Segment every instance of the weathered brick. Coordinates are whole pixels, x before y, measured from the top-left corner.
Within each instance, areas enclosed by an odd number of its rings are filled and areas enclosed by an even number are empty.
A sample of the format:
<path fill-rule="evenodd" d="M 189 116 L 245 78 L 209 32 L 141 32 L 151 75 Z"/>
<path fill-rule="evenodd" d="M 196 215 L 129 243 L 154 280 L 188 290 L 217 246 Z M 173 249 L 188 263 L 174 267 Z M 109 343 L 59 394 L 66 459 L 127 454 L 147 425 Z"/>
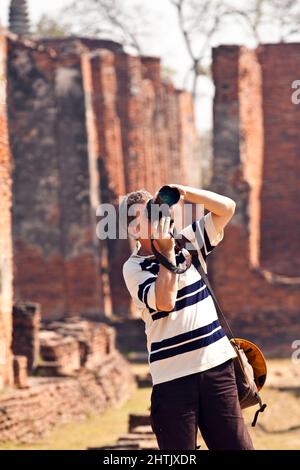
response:
<path fill-rule="evenodd" d="M 12 384 L 13 378 L 12 369 L 11 340 L 12 322 L 11 318 L 13 297 L 12 283 L 13 279 L 12 252 L 12 245 L 11 210 L 12 200 L 11 177 L 11 159 L 9 147 L 7 117 L 7 70 L 6 66 L 7 48 L 7 38 L 0 30 L 0 389 L 6 384 Z"/>
<path fill-rule="evenodd" d="M 98 240 L 96 236 L 96 209 L 100 202 L 117 204 L 120 195 L 144 187 L 153 192 L 167 182 L 178 182 L 190 184 L 197 173 L 194 168 L 194 145 L 196 138 L 192 103 L 190 95 L 179 91 L 162 79 L 160 59 L 127 55 L 115 42 L 78 38 L 58 39 L 22 42 L 11 39 L 8 61 L 10 78 L 9 82 L 10 94 L 9 108 L 11 145 L 15 161 L 14 178 L 14 199 L 15 293 L 18 300 L 32 299 L 42 304 L 43 317 L 51 319 L 83 314 L 90 316 L 117 314 L 127 317 L 133 307 L 122 277 L 122 266 L 130 252 L 129 240 Z"/>
<path fill-rule="evenodd" d="M 21 389 L 29 387 L 28 386 L 28 378 L 27 371 L 28 373 L 27 357 L 25 356 L 14 356 L 13 359 L 14 382 L 14 383 L 16 387 Z"/>
<path fill-rule="evenodd" d="M 34 299 L 43 305 L 43 316 L 52 318 L 77 314 L 100 315 L 103 311 L 101 290 L 99 242 L 96 237 L 96 216 L 92 209 L 90 168 L 93 164 L 86 119 L 86 100 L 80 55 L 57 56 L 51 57 L 48 50 L 39 50 L 11 41 L 9 58 L 10 88 L 10 137 L 14 158 L 14 230 L 16 275 L 15 282 L 16 298 Z"/>
<path fill-rule="evenodd" d="M 41 308 L 39 304 L 27 303 L 18 303 L 13 306 L 13 336 L 12 349 L 14 354 L 18 356 L 24 356 L 27 358 L 28 370 L 32 371 L 36 365 L 39 359 L 40 345 L 39 338 L 39 334 L 41 315 Z"/>
<path fill-rule="evenodd" d="M 288 44 L 279 46 L 263 45 L 257 52 L 234 46 L 223 46 L 214 50 L 213 72 L 216 89 L 214 105 L 214 173 L 212 189 L 233 198 L 237 203 L 236 214 L 228 227 L 222 246 L 211 255 L 211 270 L 217 295 L 237 334 L 262 341 L 264 349 L 291 354 L 291 341 L 300 336 L 299 315 L 299 260 L 297 256 L 300 238 L 297 223 L 299 199 L 299 188 L 297 184 L 299 177 L 299 134 L 297 130 L 297 118 L 300 112 L 300 108 L 291 103 L 291 84 L 300 69 L 299 56 L 300 45 Z"/>

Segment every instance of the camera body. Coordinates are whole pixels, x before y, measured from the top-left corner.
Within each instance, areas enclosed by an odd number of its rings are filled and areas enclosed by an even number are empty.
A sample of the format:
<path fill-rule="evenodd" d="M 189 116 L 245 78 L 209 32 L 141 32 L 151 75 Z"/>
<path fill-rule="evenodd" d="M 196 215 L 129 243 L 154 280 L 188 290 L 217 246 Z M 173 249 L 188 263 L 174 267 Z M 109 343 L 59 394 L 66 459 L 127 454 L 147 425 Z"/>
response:
<path fill-rule="evenodd" d="M 176 188 L 166 185 L 161 187 L 157 194 L 155 198 L 150 199 L 147 204 L 147 211 L 148 219 L 153 221 L 156 217 L 160 220 L 163 215 L 168 216 L 170 208 L 180 200 L 180 191 Z"/>

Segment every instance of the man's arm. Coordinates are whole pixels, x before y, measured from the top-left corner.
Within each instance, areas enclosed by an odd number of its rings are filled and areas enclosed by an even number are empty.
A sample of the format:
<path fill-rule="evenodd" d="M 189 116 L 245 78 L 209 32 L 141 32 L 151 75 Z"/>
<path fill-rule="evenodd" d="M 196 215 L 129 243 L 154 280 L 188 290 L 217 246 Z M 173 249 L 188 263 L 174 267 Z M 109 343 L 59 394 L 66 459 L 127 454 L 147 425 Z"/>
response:
<path fill-rule="evenodd" d="M 178 275 L 170 271 L 162 265 L 160 265 L 160 269 L 155 284 L 155 293 L 157 310 L 162 311 L 171 311 L 174 307 L 176 301 L 177 291 Z M 170 221 L 170 217 L 162 217 L 159 223 L 154 223 L 153 230 L 153 234 L 155 238 L 155 243 L 158 247 L 158 249 L 172 264 L 176 265 L 175 251 L 174 248 L 175 243 L 173 238 L 169 234 L 173 227 Z"/>
<path fill-rule="evenodd" d="M 203 204 L 206 209 L 212 213 L 212 219 L 217 232 L 221 232 L 231 219 L 234 214 L 236 206 L 235 201 L 230 198 L 211 191 L 185 186 L 179 185 L 171 185 L 169 186 L 177 187 L 183 196 L 185 201 L 197 204 Z"/>

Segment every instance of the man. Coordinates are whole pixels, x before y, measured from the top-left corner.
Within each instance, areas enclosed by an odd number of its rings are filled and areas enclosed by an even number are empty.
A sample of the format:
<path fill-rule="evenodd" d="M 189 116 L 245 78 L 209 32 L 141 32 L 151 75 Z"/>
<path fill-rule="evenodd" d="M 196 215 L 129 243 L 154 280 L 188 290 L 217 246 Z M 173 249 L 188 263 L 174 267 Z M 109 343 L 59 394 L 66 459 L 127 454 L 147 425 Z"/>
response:
<path fill-rule="evenodd" d="M 155 246 L 162 255 L 172 263 L 183 268 L 188 261 L 187 251 L 183 249 L 176 252 L 174 239 L 170 234 L 174 228 L 169 214 L 151 224 L 147 216 L 146 205 L 151 196 L 146 190 L 140 190 L 127 195 L 124 202 L 127 213 L 131 213 L 132 206 L 139 204 L 143 209 L 137 217 L 132 216 L 128 217 L 128 234 L 137 241 L 134 251 L 123 267 L 123 273 L 126 285 L 145 323 L 149 356 L 149 363 L 153 384 L 151 399 L 151 424 L 161 450 L 196 450 L 197 427 L 210 450 L 232 450 L 253 449 L 252 442 L 244 422 L 238 398 L 233 363 L 235 353 L 219 322 L 213 300 L 199 273 L 193 264 L 182 274 L 172 272 L 158 262 L 151 250 L 151 235 L 155 240 Z M 224 228 L 231 219 L 235 211 L 235 202 L 231 199 L 213 192 L 179 185 L 170 185 L 179 189 L 182 199 L 186 202 L 203 205 L 208 212 L 201 220 L 195 221 L 180 232 L 196 247 L 199 260 L 205 272 L 207 272 L 206 258 L 224 237 Z"/>

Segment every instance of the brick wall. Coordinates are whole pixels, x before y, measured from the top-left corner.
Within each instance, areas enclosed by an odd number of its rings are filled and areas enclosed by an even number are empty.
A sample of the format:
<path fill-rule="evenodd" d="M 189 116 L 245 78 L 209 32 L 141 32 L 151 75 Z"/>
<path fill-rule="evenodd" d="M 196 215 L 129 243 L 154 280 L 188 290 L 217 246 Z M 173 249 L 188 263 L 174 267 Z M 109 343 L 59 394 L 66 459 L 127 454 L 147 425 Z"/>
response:
<path fill-rule="evenodd" d="M 263 80 L 264 150 L 263 183 L 261 197 L 261 210 L 262 214 L 261 227 L 261 263 L 264 268 L 274 271 L 279 274 L 294 277 L 300 275 L 300 258 L 298 254 L 300 246 L 300 213 L 299 209 L 300 199 L 299 183 L 300 169 L 300 135 L 299 130 L 300 106 L 292 103 L 291 98 L 292 90 L 291 85 L 294 80 L 299 79 L 300 71 L 300 44 L 284 44 L 262 47 L 259 51 L 259 60 L 261 65 Z M 279 69 L 281 73 L 276 73 Z"/>
<path fill-rule="evenodd" d="M 45 40 L 38 43 L 10 41 L 8 62 L 10 99 L 9 103 L 10 137 L 15 162 L 14 179 L 14 209 L 15 279 L 15 295 L 18 300 L 33 300 L 42 304 L 44 317 L 56 318 L 68 315 L 86 314 L 90 316 L 115 313 L 126 317 L 133 309 L 122 276 L 122 265 L 131 252 L 128 240 L 98 240 L 96 236 L 96 209 L 100 202 L 117 204 L 120 195 L 144 187 L 153 192 L 167 182 L 191 183 L 195 174 L 194 162 L 196 137 L 192 102 L 189 93 L 180 92 L 162 79 L 160 59 L 127 55 L 115 42 L 74 38 L 57 40 Z"/>
<path fill-rule="evenodd" d="M 115 329 L 103 323 L 70 318 L 61 322 L 57 321 L 48 322 L 40 332 L 38 327 L 40 313 L 38 304 L 18 304 L 14 309 L 14 353 L 23 355 L 14 356 L 15 385 L 21 390 L 7 389 L 0 394 L 0 442 L 7 441 L 28 442 L 38 440 L 56 424 L 77 419 L 83 419 L 92 413 L 98 415 L 105 410 L 120 406 L 130 397 L 135 387 L 135 380 L 129 365 L 116 348 L 115 339 L 116 339 Z M 27 364 L 34 375 L 28 377 Z M 22 328 L 24 334 L 21 338 Z"/>
<path fill-rule="evenodd" d="M 17 442 L 22 443 L 37 442 L 46 435 L 57 424 L 76 420 L 81 421 L 91 415 L 99 415 L 107 410 L 121 407 L 130 397 L 135 387 L 135 382 L 127 362 L 118 352 L 114 352 L 107 356 L 95 370 L 82 369 L 73 377 L 31 377 L 28 381 L 28 388 L 21 390 L 8 390 L 0 396 L 0 442 Z"/>
<path fill-rule="evenodd" d="M 98 201 L 94 202 L 96 195 L 92 193 L 91 173 L 97 154 L 93 152 L 87 129 L 86 101 L 80 54 L 61 55 L 18 42 L 10 41 L 9 50 L 9 92 L 10 140 L 14 158 L 14 214 L 15 278 L 15 298 L 20 299 L 34 299 L 43 305 L 44 316 L 53 318 L 71 314 L 81 314 L 100 315 L 104 310 L 99 269 L 100 260 L 99 245 L 95 232 L 96 222 L 95 213 L 92 209 Z"/>
<path fill-rule="evenodd" d="M 10 347 L 11 345 L 11 327 L 12 302 L 13 298 L 12 287 L 12 277 L 13 271 L 12 258 L 11 219 L 11 205 L 12 201 L 11 184 L 11 161 L 8 141 L 7 114 L 6 102 L 7 98 L 7 73 L 6 66 L 7 40 L 4 34 L 0 32 L 0 389 L 6 384 L 12 384 L 12 360 Z"/>
<path fill-rule="evenodd" d="M 98 144 L 98 166 L 101 202 L 117 205 L 119 195 L 125 194 L 125 163 L 123 157 L 121 127 L 121 123 L 117 108 L 118 94 L 118 85 L 116 67 L 116 55 L 110 51 L 102 49 L 90 54 L 89 58 L 92 75 L 92 89 L 91 94 L 96 126 L 96 137 Z M 131 310 L 130 301 L 124 292 L 124 288 L 120 266 L 124 261 L 129 249 L 128 241 L 102 240 L 101 245 L 102 254 L 101 271 L 102 282 L 106 282 L 114 313 L 123 315 Z"/>
<path fill-rule="evenodd" d="M 262 340 L 264 348 L 277 352 L 282 347 L 286 354 L 291 354 L 291 342 L 299 337 L 299 272 L 296 255 L 300 240 L 295 223 L 295 208 L 299 199 L 299 189 L 296 183 L 300 169 L 296 157 L 299 146 L 296 130 L 297 117 L 300 111 L 290 100 L 291 83 L 300 68 L 296 53 L 300 46 L 288 45 L 275 47 L 266 45 L 256 52 L 233 46 L 220 47 L 214 50 L 213 72 L 216 89 L 214 105 L 214 173 L 212 189 L 233 198 L 237 203 L 236 214 L 227 228 L 222 245 L 211 255 L 210 266 L 217 294 L 225 311 L 232 320 L 237 335 L 246 335 L 250 338 Z M 286 62 L 292 55 L 295 59 L 291 72 Z M 291 247 L 287 240 L 291 233 Z M 278 219 L 283 211 L 283 220 Z"/>

